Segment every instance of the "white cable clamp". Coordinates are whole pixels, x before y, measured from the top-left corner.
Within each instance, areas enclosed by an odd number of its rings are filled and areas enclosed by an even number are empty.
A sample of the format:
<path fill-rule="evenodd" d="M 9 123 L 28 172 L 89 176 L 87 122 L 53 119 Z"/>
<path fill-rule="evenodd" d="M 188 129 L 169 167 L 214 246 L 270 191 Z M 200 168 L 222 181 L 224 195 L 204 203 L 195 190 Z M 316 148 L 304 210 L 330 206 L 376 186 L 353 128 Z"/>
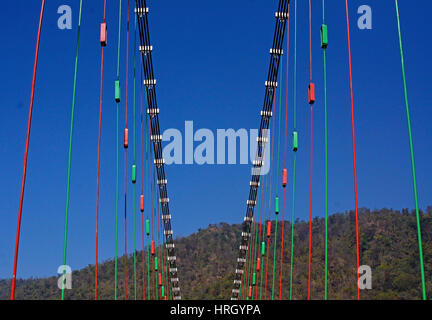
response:
<path fill-rule="evenodd" d="M 275 15 L 276 18 L 282 19 L 282 20 L 290 18 L 289 17 L 289 13 L 287 12 L 276 12 Z"/>
<path fill-rule="evenodd" d="M 151 141 L 159 142 L 162 141 L 162 135 L 151 135 Z"/>
<path fill-rule="evenodd" d="M 151 46 L 141 46 L 140 44 L 139 49 L 139 51 L 145 54 L 146 54 L 153 51 L 153 46 L 149 45 Z"/>
<path fill-rule="evenodd" d="M 268 117 L 268 118 L 272 117 L 273 113 L 272 115 L 272 111 L 261 111 L 261 116 L 264 117 Z"/>
<path fill-rule="evenodd" d="M 258 188 L 260 186 L 260 182 L 258 182 L 250 181 L 250 186 L 253 187 Z"/>
<path fill-rule="evenodd" d="M 254 166 L 257 167 L 262 167 L 264 165 L 264 161 L 262 160 L 254 160 L 253 163 Z"/>
<path fill-rule="evenodd" d="M 247 205 L 251 206 L 255 206 L 256 204 L 256 200 L 247 200 Z"/>
<path fill-rule="evenodd" d="M 283 49 L 279 49 L 271 48 L 270 50 L 270 54 L 281 55 L 283 55 Z"/>
<path fill-rule="evenodd" d="M 266 143 L 268 142 L 268 138 L 266 137 L 257 137 L 257 142 L 260 143 Z"/>
<path fill-rule="evenodd" d="M 159 108 L 149 108 L 147 111 L 148 114 L 152 116 L 157 115 L 155 114 L 159 114 Z"/>
<path fill-rule="evenodd" d="M 155 80 L 157 79 L 145 79 L 143 83 L 146 86 L 155 86 L 157 81 Z"/>
<path fill-rule="evenodd" d="M 157 165 L 161 165 L 165 164 L 165 160 L 162 158 L 160 159 L 154 159 L 154 164 Z"/>
<path fill-rule="evenodd" d="M 266 87 L 272 88 L 276 88 L 278 87 L 278 83 L 275 81 L 266 81 L 265 84 Z"/>
<path fill-rule="evenodd" d="M 141 7 L 139 8 L 135 8 L 135 13 L 140 16 L 144 16 L 142 15 L 147 14 L 149 13 L 149 8 L 147 7 L 143 8 Z"/>
<path fill-rule="evenodd" d="M 244 219 L 245 222 L 252 222 L 253 220 L 253 218 L 249 217 L 246 216 Z"/>
<path fill-rule="evenodd" d="M 166 246 L 167 249 L 174 249 L 175 248 L 175 244 L 173 243 L 167 243 Z"/>
<path fill-rule="evenodd" d="M 169 203 L 169 198 L 160 198 L 160 202 L 161 204 L 165 204 Z"/>

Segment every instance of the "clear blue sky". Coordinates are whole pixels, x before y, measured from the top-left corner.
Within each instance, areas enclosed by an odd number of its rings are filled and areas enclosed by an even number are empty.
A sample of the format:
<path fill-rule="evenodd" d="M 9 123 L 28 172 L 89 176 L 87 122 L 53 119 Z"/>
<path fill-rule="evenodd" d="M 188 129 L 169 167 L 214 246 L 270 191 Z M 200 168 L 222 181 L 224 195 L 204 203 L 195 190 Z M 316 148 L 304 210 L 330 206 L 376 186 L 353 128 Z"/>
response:
<path fill-rule="evenodd" d="M 195 128 L 224 129 L 257 128 L 274 28 L 274 13 L 278 1 L 250 0 L 195 0 L 179 1 L 150 1 L 150 25 L 162 128 L 177 128 L 183 132 L 185 120 L 194 120 Z M 78 8 L 79 0 L 47 0 L 42 36 L 24 206 L 18 277 L 54 275 L 62 260 L 67 155 Z M 394 5 L 393 1 L 357 1 L 350 1 L 358 167 L 359 206 L 373 208 L 414 208 L 407 130 Z M 0 121 L 1 168 L 0 173 L 0 278 L 11 277 L 33 60 L 40 1 L 9 1 L 4 4 L 0 19 L 2 75 Z M 102 19 L 103 1 L 84 1 L 72 170 L 68 263 L 75 269 L 94 263 L 95 196 L 100 64 L 99 25 Z M 250 165 L 222 166 L 178 165 L 166 168 L 174 233 L 178 236 L 188 235 L 209 224 L 218 222 L 239 223 L 244 218 L 250 175 Z M 327 23 L 329 27 L 328 69 L 329 165 L 329 209 L 331 213 L 354 209 L 348 66 L 344 1 L 327 1 Z M 425 1 L 421 7 L 412 5 L 412 1 L 401 0 L 400 5 L 421 207 L 431 204 L 432 180 L 431 116 L 432 92 L 429 88 L 431 71 L 428 13 L 432 5 Z M 108 43 L 106 53 L 101 172 L 100 237 L 100 259 L 108 259 L 114 255 L 115 163 L 115 109 L 113 83 L 115 78 L 117 43 L 118 1 L 108 1 Z M 307 0 L 298 0 L 298 127 L 300 139 L 296 217 L 308 220 L 309 198 L 309 109 L 306 99 L 308 79 L 308 19 Z M 321 1 L 313 0 L 313 71 L 318 94 L 315 107 L 314 180 L 313 216 L 324 216 L 324 140 L 322 52 L 319 45 L 319 29 L 321 22 Z M 73 7 L 73 31 L 62 31 L 57 28 L 57 7 L 67 3 Z M 373 30 L 360 31 L 356 25 L 358 6 L 369 3 L 373 10 Z M 289 134 L 292 130 L 292 51 L 290 47 Z M 289 182 L 291 178 L 292 155 L 289 151 L 288 162 Z M 125 61 L 125 31 L 123 27 L 122 61 Z M 120 68 L 124 85 L 125 69 L 124 62 Z M 132 226 L 130 217 L 129 241 L 132 245 Z M 290 217 L 291 199 L 285 204 Z M 290 185 L 287 189 L 288 200 L 292 191 Z M 291 36 L 293 40 L 293 23 L 291 19 Z M 124 112 L 119 121 L 124 123 Z"/>

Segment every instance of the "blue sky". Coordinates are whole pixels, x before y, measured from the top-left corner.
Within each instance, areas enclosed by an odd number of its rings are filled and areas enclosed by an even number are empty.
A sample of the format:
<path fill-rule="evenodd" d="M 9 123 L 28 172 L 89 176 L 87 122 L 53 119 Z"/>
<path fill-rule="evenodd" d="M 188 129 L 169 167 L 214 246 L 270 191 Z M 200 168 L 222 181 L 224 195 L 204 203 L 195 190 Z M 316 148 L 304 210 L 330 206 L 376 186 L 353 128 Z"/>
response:
<path fill-rule="evenodd" d="M 193 120 L 195 128 L 222 129 L 257 128 L 269 61 L 268 51 L 272 42 L 276 1 L 252 0 L 220 1 L 198 0 L 177 1 L 150 1 L 150 28 L 162 128 L 176 128 L 184 132 L 184 121 Z M 54 275 L 62 260 L 63 235 L 69 129 L 79 0 L 47 1 L 41 42 L 27 180 L 24 204 L 18 277 Z M 394 1 L 358 1 L 350 1 L 358 170 L 358 193 L 360 207 L 414 208 L 409 152 Z M 40 2 L 27 0 L 25 7 L 19 2 L 10 1 L 4 4 L 0 21 L 2 74 L 0 120 L 0 147 L 2 168 L 0 172 L 0 278 L 11 277 L 31 79 Z M 99 26 L 102 19 L 103 1 L 84 1 L 78 80 L 72 171 L 68 263 L 74 270 L 94 263 L 94 244 L 100 61 Z M 184 236 L 217 222 L 240 223 L 244 217 L 250 177 L 250 165 L 203 166 L 193 165 L 176 165 L 166 168 L 175 236 Z M 333 213 L 353 209 L 354 205 L 350 102 L 344 1 L 327 1 L 326 15 L 329 28 L 328 73 L 329 169 L 329 211 Z M 405 0 L 400 0 L 400 8 L 421 207 L 431 204 L 432 180 L 430 125 L 432 94 L 428 87 L 431 70 L 428 13 L 432 5 L 425 2 L 421 8 Z M 115 110 L 113 85 L 116 71 L 118 1 L 108 1 L 108 44 L 105 59 L 105 87 L 102 137 L 100 225 L 100 256 L 103 261 L 114 256 L 115 190 Z M 301 138 L 298 156 L 296 217 L 306 220 L 309 215 L 309 107 L 306 100 L 309 75 L 308 26 L 308 1 L 298 0 L 298 130 Z M 317 90 L 317 102 L 314 108 L 314 181 L 313 216 L 324 216 L 324 140 L 322 51 L 319 45 L 319 29 L 321 22 L 321 1 L 313 0 L 313 72 Z M 57 28 L 57 8 L 65 3 L 73 8 L 73 30 L 62 31 Z M 357 7 L 369 4 L 373 11 L 373 30 L 357 29 Z M 292 130 L 293 94 L 293 49 L 291 41 L 289 75 L 289 136 Z M 121 75 L 124 89 L 126 32 L 123 26 Z M 132 199 L 129 193 L 129 244 L 132 244 Z M 287 188 L 286 218 L 290 217 L 291 191 L 290 182 Z M 291 178 L 292 152 L 288 152 L 288 182 Z M 124 98 L 122 99 L 120 124 L 124 123 Z M 291 40 L 295 20 L 291 19 Z M 124 0 L 123 22 L 127 2 Z M 120 232 L 120 249 L 124 235 Z M 132 91 L 129 108 L 132 113 Z M 285 78 L 286 55 L 283 64 Z M 124 164 L 120 162 L 121 177 Z M 124 204 L 120 200 L 120 213 Z"/>

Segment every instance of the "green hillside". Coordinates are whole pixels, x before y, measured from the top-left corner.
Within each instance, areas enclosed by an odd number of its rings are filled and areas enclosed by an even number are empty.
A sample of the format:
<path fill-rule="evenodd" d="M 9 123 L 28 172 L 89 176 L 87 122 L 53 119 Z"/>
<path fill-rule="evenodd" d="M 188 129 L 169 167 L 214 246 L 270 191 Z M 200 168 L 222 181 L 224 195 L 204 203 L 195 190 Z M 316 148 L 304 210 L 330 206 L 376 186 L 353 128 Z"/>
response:
<path fill-rule="evenodd" d="M 367 209 L 360 209 L 361 264 L 371 266 L 373 274 L 373 289 L 362 291 L 362 299 L 419 299 L 421 295 L 420 274 L 415 212 L 386 210 L 371 211 Z M 183 299 L 229 299 L 240 237 L 241 225 L 216 224 L 189 236 L 176 240 L 179 274 Z M 354 299 L 356 295 L 356 266 L 355 217 L 353 212 L 329 216 L 329 299 Z M 297 221 L 295 226 L 294 281 L 293 299 L 307 299 L 308 251 L 308 222 Z M 312 299 L 323 299 L 324 293 L 324 220 L 315 218 L 313 222 L 312 266 Z M 16 299 L 59 299 L 60 293 L 57 287 L 57 277 L 50 278 L 19 280 L 17 284 Z M 90 266 L 73 272 L 73 289 L 66 293 L 66 299 L 94 299 L 94 266 Z M 432 296 L 432 207 L 421 217 L 428 298 Z M 107 261 L 100 264 L 99 299 L 114 299 L 114 261 Z M 291 223 L 285 222 L 283 298 L 289 297 L 289 266 L 291 230 Z M 128 256 L 128 298 L 133 299 L 134 294 L 133 281 L 133 256 Z M 138 299 L 142 299 L 142 253 L 138 251 L 138 279 L 137 291 Z M 119 258 L 119 299 L 123 299 L 124 285 L 123 275 L 124 271 L 123 259 Z M 10 291 L 10 280 L 1 280 L 0 285 L 0 299 L 8 299 Z M 269 267 L 267 297 L 271 297 L 272 279 L 272 267 Z M 279 295 L 278 272 L 275 283 L 275 298 Z M 279 273 L 280 247 L 279 241 L 276 269 Z M 279 221 L 278 230 L 280 240 L 282 225 Z M 272 261 L 271 253 L 268 261 Z"/>

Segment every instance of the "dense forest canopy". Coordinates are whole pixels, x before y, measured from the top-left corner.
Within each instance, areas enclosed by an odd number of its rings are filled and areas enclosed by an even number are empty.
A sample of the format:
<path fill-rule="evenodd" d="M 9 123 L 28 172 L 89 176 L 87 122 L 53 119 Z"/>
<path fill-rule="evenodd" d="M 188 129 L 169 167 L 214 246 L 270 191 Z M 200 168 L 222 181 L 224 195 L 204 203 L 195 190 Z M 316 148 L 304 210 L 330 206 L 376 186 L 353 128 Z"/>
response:
<path fill-rule="evenodd" d="M 361 209 L 359 213 L 360 219 L 360 234 L 361 264 L 370 266 L 372 270 L 372 290 L 362 290 L 362 299 L 421 299 L 420 271 L 415 212 L 406 210 L 398 211 L 389 209 L 375 210 Z M 241 225 L 231 225 L 221 223 L 176 240 L 179 275 L 183 299 L 229 299 L 232 287 L 232 283 L 241 231 Z M 328 291 L 329 299 L 356 299 L 356 256 L 355 215 L 353 211 L 329 216 L 329 258 Z M 296 221 L 294 238 L 293 285 L 293 299 L 307 299 L 308 253 L 308 222 Z M 324 218 L 315 218 L 313 222 L 312 255 L 312 281 L 311 285 L 312 299 L 324 299 Z M 17 280 L 16 299 L 60 299 L 60 291 L 57 287 L 57 276 L 49 278 Z M 73 289 L 66 292 L 66 299 L 94 299 L 94 265 L 73 272 Z M 425 213 L 421 213 L 422 234 L 428 297 L 432 296 L 432 207 L 428 207 Z M 114 299 L 114 262 L 110 260 L 99 265 L 99 299 Z M 285 235 L 283 275 L 283 299 L 289 298 L 289 277 L 291 240 L 291 223 L 285 221 Z M 142 300 L 142 252 L 137 252 L 137 297 Z M 134 299 L 133 265 L 133 254 L 128 259 L 128 299 Z M 0 299 L 9 299 L 11 280 L 0 280 Z M 119 300 L 124 293 L 124 260 L 119 258 Z M 271 297 L 272 281 L 272 268 L 268 270 L 267 298 Z M 280 240 L 277 246 L 276 273 L 280 267 Z M 279 298 L 279 281 L 275 281 L 275 298 Z M 282 222 L 278 223 L 278 240 L 281 239 Z M 273 250 L 270 250 L 271 263 Z"/>

